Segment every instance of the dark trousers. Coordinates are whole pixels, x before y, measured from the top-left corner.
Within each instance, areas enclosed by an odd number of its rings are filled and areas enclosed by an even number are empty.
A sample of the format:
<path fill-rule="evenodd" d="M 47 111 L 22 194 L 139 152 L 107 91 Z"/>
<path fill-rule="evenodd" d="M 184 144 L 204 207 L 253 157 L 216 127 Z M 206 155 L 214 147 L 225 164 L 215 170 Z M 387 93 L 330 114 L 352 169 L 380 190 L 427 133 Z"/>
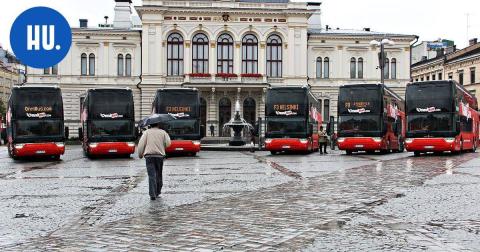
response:
<path fill-rule="evenodd" d="M 320 152 L 321 154 L 325 153 L 326 155 L 327 151 L 327 144 L 328 146 L 327 142 L 320 142 L 319 145 Z"/>
<path fill-rule="evenodd" d="M 161 192 L 161 191 L 163 184 L 163 180 L 162 176 L 163 170 L 163 162 L 164 158 L 160 157 L 146 157 L 146 163 L 147 171 L 149 179 L 149 193 L 150 197 L 158 197 L 158 196 Z"/>

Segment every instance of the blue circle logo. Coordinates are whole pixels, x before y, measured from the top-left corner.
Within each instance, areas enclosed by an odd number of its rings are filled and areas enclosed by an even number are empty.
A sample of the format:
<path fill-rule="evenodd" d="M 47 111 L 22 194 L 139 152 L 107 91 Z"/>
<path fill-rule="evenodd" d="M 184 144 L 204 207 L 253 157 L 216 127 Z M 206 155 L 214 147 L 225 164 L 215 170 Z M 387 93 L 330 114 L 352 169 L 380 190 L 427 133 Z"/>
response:
<path fill-rule="evenodd" d="M 13 51 L 17 58 L 25 65 L 36 68 L 47 68 L 55 65 L 62 61 L 69 51 L 72 41 L 71 29 L 66 19 L 56 10 L 46 7 L 35 7 L 27 10 L 18 16 L 11 27 L 10 36 L 10 43 Z"/>

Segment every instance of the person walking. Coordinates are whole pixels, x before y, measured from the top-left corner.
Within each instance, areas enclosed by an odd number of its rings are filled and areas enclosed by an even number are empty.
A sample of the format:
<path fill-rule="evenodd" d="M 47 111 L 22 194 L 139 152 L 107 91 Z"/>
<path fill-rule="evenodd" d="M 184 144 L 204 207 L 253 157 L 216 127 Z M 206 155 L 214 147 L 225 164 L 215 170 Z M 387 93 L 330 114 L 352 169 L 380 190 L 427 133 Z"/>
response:
<path fill-rule="evenodd" d="M 138 147 L 138 154 L 141 159 L 145 157 L 146 161 L 146 166 L 149 179 L 149 194 L 151 200 L 156 200 L 159 196 L 161 194 L 161 190 L 163 186 L 163 176 L 162 178 L 164 158 L 166 154 L 165 149 L 171 145 L 171 141 L 169 136 L 167 132 L 162 129 L 160 124 L 154 124 L 156 125 L 151 125 L 150 129 L 146 130 L 143 134 L 139 142 Z"/>
<path fill-rule="evenodd" d="M 328 137 L 327 133 L 324 129 L 322 125 L 320 128 L 319 137 L 319 144 L 320 154 L 328 154 L 327 151 L 327 147 Z"/>

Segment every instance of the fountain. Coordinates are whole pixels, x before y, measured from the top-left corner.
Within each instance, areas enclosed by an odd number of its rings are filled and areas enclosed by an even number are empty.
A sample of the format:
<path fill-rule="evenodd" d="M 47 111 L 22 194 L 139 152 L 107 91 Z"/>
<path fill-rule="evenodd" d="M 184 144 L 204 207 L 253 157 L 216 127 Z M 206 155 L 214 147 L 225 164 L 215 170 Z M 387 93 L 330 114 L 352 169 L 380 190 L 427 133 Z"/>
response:
<path fill-rule="evenodd" d="M 254 129 L 252 125 L 249 123 L 244 120 L 246 119 L 241 118 L 240 113 L 240 104 L 239 100 L 237 100 L 235 106 L 235 114 L 233 118 L 227 123 L 223 125 L 223 130 L 230 128 L 234 131 L 234 135 L 232 137 L 229 142 L 229 146 L 242 146 L 246 145 L 246 141 L 245 140 L 243 136 L 242 138 L 242 131 L 246 128 L 250 130 Z"/>

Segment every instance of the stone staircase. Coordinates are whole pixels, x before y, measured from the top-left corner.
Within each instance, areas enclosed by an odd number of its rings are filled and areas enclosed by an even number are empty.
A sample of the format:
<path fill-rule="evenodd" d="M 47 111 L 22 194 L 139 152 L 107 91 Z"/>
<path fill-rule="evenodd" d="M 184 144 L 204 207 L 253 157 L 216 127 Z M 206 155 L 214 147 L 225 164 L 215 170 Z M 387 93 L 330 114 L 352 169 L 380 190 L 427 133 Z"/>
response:
<path fill-rule="evenodd" d="M 224 144 L 228 144 L 229 142 L 230 137 L 205 137 L 201 140 L 201 144 L 204 145 L 215 145 Z"/>

